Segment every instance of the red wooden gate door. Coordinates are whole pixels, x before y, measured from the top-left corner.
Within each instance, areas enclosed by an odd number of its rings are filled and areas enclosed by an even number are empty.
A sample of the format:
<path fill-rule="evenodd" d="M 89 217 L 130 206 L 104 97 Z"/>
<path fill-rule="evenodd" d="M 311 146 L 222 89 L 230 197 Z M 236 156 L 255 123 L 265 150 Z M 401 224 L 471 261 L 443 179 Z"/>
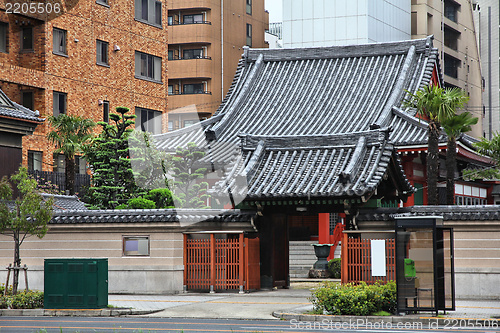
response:
<path fill-rule="evenodd" d="M 243 290 L 256 289 L 260 289 L 260 246 L 258 238 L 244 238 L 244 234 L 216 234 L 198 234 L 195 238 L 186 233 L 184 236 L 184 285 L 187 290 L 225 290 L 238 289 Z"/>

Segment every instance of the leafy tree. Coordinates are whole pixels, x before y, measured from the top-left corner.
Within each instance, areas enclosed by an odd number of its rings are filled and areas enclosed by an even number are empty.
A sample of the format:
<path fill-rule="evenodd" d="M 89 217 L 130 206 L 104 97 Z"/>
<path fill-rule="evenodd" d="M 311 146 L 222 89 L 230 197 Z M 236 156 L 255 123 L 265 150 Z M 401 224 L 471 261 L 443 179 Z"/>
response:
<path fill-rule="evenodd" d="M 135 130 L 129 135 L 129 149 L 131 160 L 132 169 L 134 170 L 134 176 L 139 187 L 146 189 L 169 188 L 171 185 L 168 180 L 167 174 L 171 167 L 171 155 L 157 149 L 154 139 L 151 137 L 151 133 Z"/>
<path fill-rule="evenodd" d="M 69 116 L 65 114 L 61 114 L 56 117 L 52 116 L 49 117 L 49 121 L 54 130 L 48 134 L 48 138 L 51 143 L 55 144 L 56 148 L 55 153 L 62 153 L 65 157 L 65 186 L 71 195 L 74 195 L 75 175 L 75 155 L 83 152 L 82 148 L 93 136 L 92 131 L 96 124 L 92 120 L 84 118 L 80 116 Z"/>
<path fill-rule="evenodd" d="M 442 123 L 448 137 L 446 156 L 446 205 L 454 205 L 455 189 L 456 154 L 456 139 L 463 133 L 470 131 L 472 126 L 478 123 L 478 118 L 473 116 L 467 111 L 444 120 Z"/>
<path fill-rule="evenodd" d="M 204 152 L 200 150 L 196 144 L 191 142 L 184 148 L 178 146 L 172 160 L 173 169 L 172 167 L 173 176 L 175 180 L 174 185 L 174 192 L 178 197 L 178 201 L 175 205 L 185 208 L 206 208 L 206 201 L 209 197 L 207 193 L 208 187 L 208 183 L 204 182 L 198 182 L 207 172 L 206 168 L 200 167 L 200 160 L 205 156 Z"/>
<path fill-rule="evenodd" d="M 127 114 L 130 109 L 123 107 L 117 107 L 115 111 L 119 114 L 110 114 L 110 124 L 103 122 L 98 123 L 102 128 L 101 134 L 92 141 L 92 143 L 85 148 L 85 157 L 91 167 L 93 174 L 89 191 L 86 200 L 93 208 L 112 209 L 123 203 L 125 203 L 131 198 L 141 196 L 146 191 L 137 186 L 131 164 L 128 139 L 131 132 L 133 131 L 131 127 L 134 123 L 135 115 Z"/>
<path fill-rule="evenodd" d="M 497 166 L 500 165 L 500 133 L 496 133 L 491 140 L 489 140 L 483 137 L 480 141 L 474 144 L 478 149 L 478 153 L 489 156 L 494 162 L 497 167 L 493 168 L 481 169 L 470 169 L 464 170 L 463 175 L 463 179 L 500 179 L 500 171 Z"/>
<path fill-rule="evenodd" d="M 438 192 L 437 185 L 439 169 L 439 139 L 441 123 L 447 119 L 452 117 L 456 114 L 456 110 L 461 107 L 468 101 L 468 97 L 461 89 L 455 88 L 443 88 L 436 86 L 425 86 L 423 89 L 418 91 L 414 94 L 409 91 L 410 99 L 404 102 L 403 105 L 416 108 L 419 115 L 428 120 L 428 142 L 427 165 L 427 177 L 428 205 L 438 205 Z"/>
<path fill-rule="evenodd" d="M 150 190 L 148 194 L 143 196 L 145 197 L 143 198 L 153 201 L 155 204 L 156 208 L 173 208 L 174 206 L 174 200 L 178 200 L 174 198 L 172 193 L 169 189 L 163 188 L 158 188 L 160 189 L 156 189 Z"/>
<path fill-rule="evenodd" d="M 36 236 L 40 239 L 44 237 L 48 229 L 47 224 L 53 216 L 53 198 L 44 201 L 36 189 L 38 183 L 29 176 L 26 168 L 20 168 L 17 173 L 11 176 L 11 179 L 18 189 L 18 196 L 12 204 L 12 191 L 11 185 L 5 175 L 0 182 L 0 232 L 12 237 L 14 241 L 14 267 L 20 267 L 21 263 L 20 251 L 20 247 L 26 238 L 30 236 Z M 13 287 L 13 294 L 17 293 L 19 278 L 19 270 L 14 270 Z"/>

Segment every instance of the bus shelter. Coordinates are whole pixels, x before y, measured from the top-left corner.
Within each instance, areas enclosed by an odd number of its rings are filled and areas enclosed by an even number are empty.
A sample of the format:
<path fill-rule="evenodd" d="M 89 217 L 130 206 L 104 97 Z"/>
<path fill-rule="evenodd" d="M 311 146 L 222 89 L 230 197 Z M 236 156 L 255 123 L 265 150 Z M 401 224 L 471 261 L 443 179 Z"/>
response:
<path fill-rule="evenodd" d="M 397 294 L 397 305 L 398 313 L 410 313 L 422 311 L 435 311 L 437 316 L 439 310 L 455 310 L 454 274 L 453 251 L 453 230 L 443 226 L 443 219 L 439 216 L 417 216 L 413 217 L 396 217 L 396 272 Z"/>

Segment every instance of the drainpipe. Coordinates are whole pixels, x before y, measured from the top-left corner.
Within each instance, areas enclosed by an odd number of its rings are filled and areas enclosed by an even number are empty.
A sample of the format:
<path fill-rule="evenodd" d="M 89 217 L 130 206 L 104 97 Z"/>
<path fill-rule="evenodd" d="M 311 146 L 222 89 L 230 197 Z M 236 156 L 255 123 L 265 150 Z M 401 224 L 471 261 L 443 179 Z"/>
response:
<path fill-rule="evenodd" d="M 224 11 L 224 0 L 221 0 L 221 102 L 224 97 L 224 17 L 223 19 Z"/>

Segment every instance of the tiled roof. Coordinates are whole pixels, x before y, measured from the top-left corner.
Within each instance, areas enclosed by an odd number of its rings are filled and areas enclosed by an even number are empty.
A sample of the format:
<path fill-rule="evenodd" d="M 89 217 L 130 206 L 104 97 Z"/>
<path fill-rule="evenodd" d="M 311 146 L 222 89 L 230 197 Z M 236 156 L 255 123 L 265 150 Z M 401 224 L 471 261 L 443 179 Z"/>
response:
<path fill-rule="evenodd" d="M 84 203 L 79 200 L 77 196 L 55 195 L 50 194 L 42 193 L 42 197 L 46 198 L 53 197 L 54 199 L 54 211 L 78 210 L 87 210 L 87 209 Z"/>
<path fill-rule="evenodd" d="M 444 221 L 475 221 L 500 220 L 500 206 L 496 205 L 478 205 L 474 206 L 417 206 L 401 208 L 388 208 L 366 209 L 362 209 L 357 218 L 358 221 L 389 221 L 398 216 L 442 216 Z"/>
<path fill-rule="evenodd" d="M 388 142 L 388 129 L 336 135 L 290 136 L 261 136 L 245 135 L 241 136 L 243 153 L 240 163 L 235 163 L 234 167 L 228 170 L 226 179 L 218 183 L 211 192 L 216 196 L 223 193 L 227 196 L 230 192 L 235 198 L 257 198 L 322 197 L 344 197 L 361 196 L 374 191 L 387 173 L 392 159 L 397 159 L 393 145 Z M 396 174 L 403 191 L 411 191 L 411 185 L 407 182 L 402 170 L 398 168 Z"/>
<path fill-rule="evenodd" d="M 243 212 L 238 210 L 198 209 L 152 209 L 150 210 L 98 210 L 60 211 L 55 213 L 50 224 L 70 224 L 93 223 L 136 223 L 159 222 L 174 222 L 187 223 L 204 221 L 205 222 L 250 222 L 255 213 L 247 211 Z"/>
<path fill-rule="evenodd" d="M 4 116 L 5 117 L 38 122 L 42 122 L 45 120 L 38 117 L 35 112 L 23 106 L 12 101 L 0 90 L 0 117 Z"/>

